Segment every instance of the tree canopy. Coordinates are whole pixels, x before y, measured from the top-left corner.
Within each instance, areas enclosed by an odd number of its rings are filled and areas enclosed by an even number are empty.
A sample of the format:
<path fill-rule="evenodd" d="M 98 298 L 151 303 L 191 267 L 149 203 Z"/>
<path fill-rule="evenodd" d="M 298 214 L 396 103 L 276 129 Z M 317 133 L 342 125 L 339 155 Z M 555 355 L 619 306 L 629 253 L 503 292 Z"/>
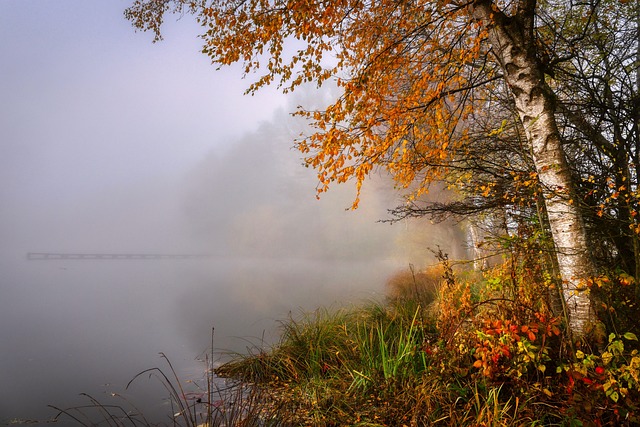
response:
<path fill-rule="evenodd" d="M 533 209 L 552 237 L 570 326 L 576 336 L 585 336 L 594 320 L 588 285 L 598 272 L 590 242 L 603 222 L 608 220 L 605 239 L 613 246 L 599 245 L 610 258 L 617 258 L 628 270 L 640 269 L 637 214 L 638 202 L 640 96 L 638 92 L 640 57 L 637 2 L 621 0 L 591 0 L 580 2 L 557 0 L 314 0 L 136 0 L 125 13 L 138 29 L 154 31 L 156 40 L 161 39 L 161 26 L 167 13 L 193 13 L 203 27 L 203 53 L 219 66 L 241 62 L 247 76 L 255 76 L 248 93 L 273 83 L 288 92 L 305 83 L 336 84 L 340 94 L 325 110 L 299 110 L 317 130 L 296 142 L 308 166 L 317 169 L 320 194 L 332 184 L 354 180 L 358 192 L 352 207 L 358 206 L 360 189 L 367 176 L 376 168 L 386 169 L 407 193 L 407 204 L 395 211 L 402 216 L 433 212 L 460 214 L 498 208 L 513 219 Z M 431 183 L 443 181 L 460 190 L 464 198 L 449 204 L 417 207 Z"/>

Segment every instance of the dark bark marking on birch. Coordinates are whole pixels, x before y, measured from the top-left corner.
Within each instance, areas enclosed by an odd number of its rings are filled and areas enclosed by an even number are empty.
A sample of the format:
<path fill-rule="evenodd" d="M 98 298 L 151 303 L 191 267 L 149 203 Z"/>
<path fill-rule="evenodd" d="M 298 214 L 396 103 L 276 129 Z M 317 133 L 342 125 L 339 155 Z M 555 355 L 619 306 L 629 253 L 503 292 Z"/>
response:
<path fill-rule="evenodd" d="M 508 63 L 506 64 L 505 65 L 505 70 L 506 70 L 508 75 L 511 75 L 516 73 L 519 67 L 512 63 Z"/>
<path fill-rule="evenodd" d="M 532 101 L 536 98 L 542 97 L 544 93 L 543 89 L 541 87 L 537 86 L 536 86 L 534 87 L 533 87 L 530 93 L 529 100 Z"/>

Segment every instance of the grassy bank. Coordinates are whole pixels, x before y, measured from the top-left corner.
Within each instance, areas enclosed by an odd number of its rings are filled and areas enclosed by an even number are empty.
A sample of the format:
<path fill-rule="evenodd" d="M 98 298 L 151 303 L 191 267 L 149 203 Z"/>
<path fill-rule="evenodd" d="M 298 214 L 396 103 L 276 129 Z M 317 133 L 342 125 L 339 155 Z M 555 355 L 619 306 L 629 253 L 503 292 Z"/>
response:
<path fill-rule="evenodd" d="M 360 426 L 404 426 L 441 425 L 445 426 L 596 425 L 633 425 L 638 423 L 640 361 L 637 338 L 632 331 L 618 328 L 632 326 L 635 308 L 610 305 L 606 310 L 609 320 L 599 324 L 592 341 L 595 347 L 582 343 L 574 344 L 564 336 L 562 318 L 552 314 L 549 292 L 552 285 L 535 271 L 514 270 L 514 264 L 498 267 L 486 275 L 456 279 L 445 261 L 444 266 L 420 273 L 406 273 L 390 280 L 387 300 L 341 309 L 322 309 L 292 317 L 283 322 L 280 342 L 269 350 L 257 348 L 216 369 L 218 375 L 243 381 L 259 390 L 268 411 L 267 425 Z M 612 279 L 599 287 L 601 299 L 622 291 Z"/>
<path fill-rule="evenodd" d="M 207 370 L 202 382 L 182 381 L 164 354 L 165 368 L 151 368 L 136 375 L 128 386 L 149 376 L 158 379 L 169 395 L 169 407 L 163 425 L 199 427 L 372 426 L 569 426 L 640 425 L 640 357 L 637 333 L 640 328 L 640 313 L 631 276 L 616 271 L 594 279 L 590 286 L 600 318 L 588 338 L 577 343 L 567 337 L 562 314 L 554 314 L 554 282 L 531 257 L 514 258 L 482 274 L 460 271 L 455 274 L 445 257 L 439 266 L 420 272 L 410 269 L 389 279 L 385 299 L 337 309 L 320 308 L 313 312 L 302 312 L 281 322 L 280 341 L 269 349 L 257 345 L 243 354 L 233 354 L 230 361 L 214 369 L 212 359 L 206 358 Z M 87 395 L 87 405 L 64 409 L 52 420 L 86 425 L 133 426 L 159 425 L 150 421 L 128 401 L 103 402 Z"/>

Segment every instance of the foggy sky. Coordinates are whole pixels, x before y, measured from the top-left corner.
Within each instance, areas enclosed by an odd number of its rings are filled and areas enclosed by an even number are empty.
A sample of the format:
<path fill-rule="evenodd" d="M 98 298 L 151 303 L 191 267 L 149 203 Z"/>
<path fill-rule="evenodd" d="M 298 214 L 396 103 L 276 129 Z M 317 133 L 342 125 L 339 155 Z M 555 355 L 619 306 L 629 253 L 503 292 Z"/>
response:
<path fill-rule="evenodd" d="M 167 24 L 167 41 L 151 45 L 151 35 L 136 33 L 121 14 L 128 2 L 68 1 L 47 2 L 1 0 L 0 5 L 0 67 L 2 100 L 0 104 L 0 139 L 2 146 L 0 177 L 0 194 L 4 200 L 40 207 L 50 202 L 67 202 L 96 192 L 125 186 L 133 180 L 153 180 L 181 173 L 209 150 L 226 146 L 232 136 L 254 129 L 260 121 L 269 119 L 274 108 L 284 102 L 275 90 L 268 90 L 254 97 L 241 96 L 247 84 L 235 67 L 215 72 L 205 56 L 199 54 L 200 42 L 196 37 L 198 27 L 186 18 Z"/>
<path fill-rule="evenodd" d="M 361 207 L 355 212 L 346 210 L 354 198 L 353 184 L 332 189 L 318 201 L 315 197 L 315 172 L 304 168 L 291 142 L 306 126 L 288 114 L 301 102 L 319 102 L 310 89 L 288 98 L 269 88 L 255 96 L 241 95 L 248 84 L 236 66 L 216 72 L 200 51 L 197 26 L 186 17 L 176 22 L 169 18 L 164 41 L 153 45 L 149 34 L 136 34 L 121 13 L 130 2 L 0 0 L 0 272 L 0 421 L 10 417 L 40 417 L 42 404 L 67 402 L 64 396 L 99 390 L 105 383 L 126 383 L 132 375 L 158 362 L 157 353 L 164 350 L 180 366 L 197 369 L 194 359 L 208 345 L 210 327 L 216 327 L 216 346 L 241 351 L 249 337 L 276 337 L 275 323 L 289 312 L 380 296 L 387 276 L 410 263 L 420 266 L 430 262 L 428 248 L 439 246 L 451 253 L 459 250 L 460 229 L 431 225 L 428 221 L 405 222 L 392 226 L 376 222 L 401 200 L 383 175 L 366 184 Z M 99 252 L 208 253 L 211 259 L 179 262 L 27 262 L 24 256 L 28 252 Z"/>

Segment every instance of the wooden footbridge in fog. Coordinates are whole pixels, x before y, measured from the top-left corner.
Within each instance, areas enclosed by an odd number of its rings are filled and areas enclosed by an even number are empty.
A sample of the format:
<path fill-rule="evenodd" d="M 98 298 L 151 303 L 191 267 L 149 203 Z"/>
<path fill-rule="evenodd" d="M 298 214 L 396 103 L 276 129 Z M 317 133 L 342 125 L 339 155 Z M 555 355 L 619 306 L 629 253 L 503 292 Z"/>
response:
<path fill-rule="evenodd" d="M 211 254 L 170 254 L 148 253 L 70 253 L 36 252 L 27 252 L 27 260 L 33 261 L 46 260 L 166 260 L 189 259 L 210 258 Z"/>

